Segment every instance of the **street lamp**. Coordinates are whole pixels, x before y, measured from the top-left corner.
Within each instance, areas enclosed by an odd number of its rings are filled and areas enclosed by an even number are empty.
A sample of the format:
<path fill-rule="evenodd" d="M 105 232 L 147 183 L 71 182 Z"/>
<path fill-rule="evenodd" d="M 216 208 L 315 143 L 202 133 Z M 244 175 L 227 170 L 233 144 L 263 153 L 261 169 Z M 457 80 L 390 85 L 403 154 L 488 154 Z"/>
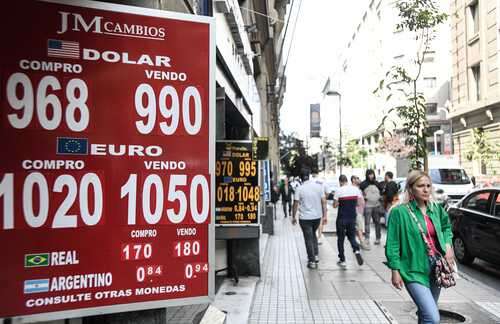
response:
<path fill-rule="evenodd" d="M 437 155 L 437 135 L 443 135 L 444 133 L 445 132 L 441 129 L 440 129 L 434 132 L 434 155 Z"/>
<path fill-rule="evenodd" d="M 340 159 L 339 168 L 340 174 L 342 174 L 342 166 L 343 162 L 342 155 L 342 131 L 341 104 L 341 100 L 342 96 L 340 95 L 342 94 L 337 91 L 333 90 L 328 90 L 326 93 L 327 96 L 338 96 L 339 98 L 339 161 Z"/>

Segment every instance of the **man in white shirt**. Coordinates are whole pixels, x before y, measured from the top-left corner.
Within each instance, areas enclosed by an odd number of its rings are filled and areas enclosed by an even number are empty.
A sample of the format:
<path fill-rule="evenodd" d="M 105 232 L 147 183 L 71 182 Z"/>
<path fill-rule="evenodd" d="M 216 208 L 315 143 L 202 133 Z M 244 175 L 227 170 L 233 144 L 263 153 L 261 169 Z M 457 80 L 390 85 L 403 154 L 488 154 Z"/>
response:
<path fill-rule="evenodd" d="M 364 197 L 358 188 L 348 184 L 347 176 L 341 175 L 339 179 L 340 188 L 334 193 L 334 208 L 339 208 L 336 222 L 338 253 L 339 260 L 337 263 L 340 267 L 344 268 L 346 267 L 344 250 L 344 244 L 345 237 L 346 235 L 352 247 L 359 265 L 363 265 L 363 259 L 360 253 L 360 247 L 356 240 L 356 221 L 357 213 L 356 208 L 358 201 Z"/>
<path fill-rule="evenodd" d="M 303 232 L 308 259 L 307 267 L 311 269 L 316 269 L 319 261 L 318 248 L 318 242 L 316 232 L 320 224 L 321 220 L 326 221 L 327 214 L 326 203 L 326 198 L 322 182 L 313 178 L 312 178 L 304 182 L 297 190 L 294 196 L 293 215 L 292 224 L 296 225 L 297 221 L 296 215 L 299 210 L 299 223 Z"/>

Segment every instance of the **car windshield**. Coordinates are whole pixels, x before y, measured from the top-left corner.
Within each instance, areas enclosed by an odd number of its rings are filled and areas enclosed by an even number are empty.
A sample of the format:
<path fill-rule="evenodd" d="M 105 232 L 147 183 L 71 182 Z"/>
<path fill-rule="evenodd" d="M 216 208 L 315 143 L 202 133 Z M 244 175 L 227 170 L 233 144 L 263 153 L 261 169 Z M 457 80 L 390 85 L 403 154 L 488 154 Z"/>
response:
<path fill-rule="evenodd" d="M 430 175 L 433 183 L 438 184 L 469 184 L 470 180 L 466 173 L 464 169 L 430 169 Z"/>

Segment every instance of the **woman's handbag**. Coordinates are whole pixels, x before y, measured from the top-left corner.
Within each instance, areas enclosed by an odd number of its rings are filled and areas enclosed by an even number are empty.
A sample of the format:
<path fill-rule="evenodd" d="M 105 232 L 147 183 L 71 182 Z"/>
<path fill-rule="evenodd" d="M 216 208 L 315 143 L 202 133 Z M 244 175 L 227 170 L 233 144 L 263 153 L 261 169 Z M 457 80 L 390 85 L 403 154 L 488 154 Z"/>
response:
<path fill-rule="evenodd" d="M 456 285 L 456 281 L 453 268 L 443 256 L 436 248 L 436 254 L 430 255 L 432 250 L 429 242 L 424 232 L 420 223 L 411 209 L 407 205 L 406 207 L 410 214 L 416 223 L 418 227 L 422 237 L 427 247 L 431 264 L 435 264 L 432 270 L 431 268 L 433 278 L 435 282 L 438 287 L 447 288 L 452 287 Z"/>

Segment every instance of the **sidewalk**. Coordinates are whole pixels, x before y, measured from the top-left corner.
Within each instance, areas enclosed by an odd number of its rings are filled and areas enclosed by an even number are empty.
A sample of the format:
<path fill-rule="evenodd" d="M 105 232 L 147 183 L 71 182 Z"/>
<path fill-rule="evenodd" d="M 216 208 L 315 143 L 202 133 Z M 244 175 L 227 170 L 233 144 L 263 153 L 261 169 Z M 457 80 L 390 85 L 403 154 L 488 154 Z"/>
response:
<path fill-rule="evenodd" d="M 340 269 L 337 265 L 336 235 L 323 236 L 323 243 L 320 247 L 320 260 L 319 269 L 311 270 L 306 267 L 306 254 L 300 226 L 292 226 L 289 218 L 284 218 L 280 212 L 275 224 L 275 234 L 269 238 L 261 279 L 257 286 L 253 303 L 250 313 L 249 323 L 408 323 L 416 323 L 415 313 L 416 308 L 405 290 L 399 291 L 392 287 L 390 281 L 390 272 L 382 262 L 385 260 L 383 245 L 378 246 L 372 245 L 371 251 L 364 251 L 365 265 L 358 267 L 348 241 L 346 240 L 347 269 Z M 440 309 L 457 312 L 464 316 L 467 323 L 500 323 L 500 293 L 468 278 L 462 276 L 454 288 L 441 290 Z"/>

